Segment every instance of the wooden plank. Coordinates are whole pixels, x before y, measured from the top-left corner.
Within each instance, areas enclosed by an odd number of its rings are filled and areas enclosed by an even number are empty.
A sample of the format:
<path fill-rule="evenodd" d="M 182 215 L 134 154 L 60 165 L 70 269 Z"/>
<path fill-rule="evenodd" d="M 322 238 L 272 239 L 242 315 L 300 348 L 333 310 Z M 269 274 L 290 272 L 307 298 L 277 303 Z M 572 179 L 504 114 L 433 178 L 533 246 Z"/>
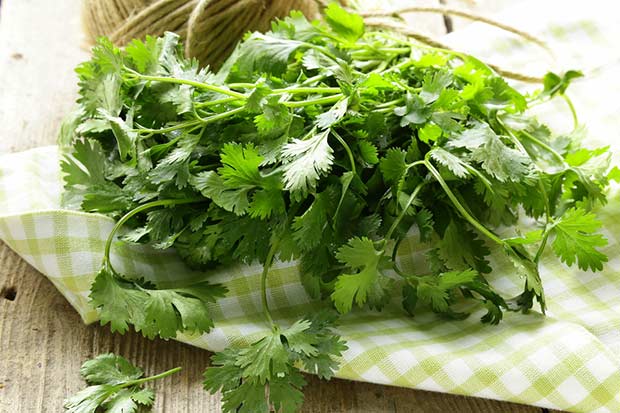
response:
<path fill-rule="evenodd" d="M 0 31 L 0 114 L 1 136 L 0 152 L 12 152 L 55 142 L 58 125 L 62 118 L 73 106 L 77 89 L 73 67 L 88 57 L 86 50 L 81 49 L 82 35 L 79 11 L 80 0 L 51 1 L 39 0 L 2 0 Z"/>
<path fill-rule="evenodd" d="M 147 340 L 135 334 L 120 335 L 112 334 L 104 327 L 83 325 L 77 315 L 51 283 L 2 244 L 0 254 L 0 413 L 62 412 L 62 399 L 83 387 L 78 371 L 82 361 L 101 353 L 112 351 L 123 355 L 144 368 L 149 373 L 157 373 L 176 366 L 183 366 L 182 373 L 156 383 L 157 400 L 155 412 L 220 412 L 220 397 L 209 395 L 201 389 L 201 376 L 210 356 L 209 352 L 171 341 Z M 82 37 L 78 9 L 80 0 L 2 0 L 0 12 L 0 135 L 0 152 L 21 150 L 54 142 L 58 126 L 64 114 L 69 111 L 75 98 L 76 86 L 72 68 L 88 55 L 80 46 Z M 525 413 L 541 412 L 536 408 L 492 401 L 339 380 L 324 383 L 311 376 L 306 391 L 305 412 L 360 412 Z"/>

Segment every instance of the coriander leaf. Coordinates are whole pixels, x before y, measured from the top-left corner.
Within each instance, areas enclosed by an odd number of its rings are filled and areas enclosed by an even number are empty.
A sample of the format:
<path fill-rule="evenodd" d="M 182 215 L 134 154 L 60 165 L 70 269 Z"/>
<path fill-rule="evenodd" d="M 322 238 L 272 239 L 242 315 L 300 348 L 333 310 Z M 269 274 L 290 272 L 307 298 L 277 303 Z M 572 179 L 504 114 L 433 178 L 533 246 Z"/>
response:
<path fill-rule="evenodd" d="M 516 298 L 517 309 L 527 312 L 533 305 L 533 300 L 536 299 L 539 303 L 543 314 L 546 309 L 546 303 L 544 291 L 540 275 L 537 264 L 529 256 L 523 245 L 515 244 L 506 244 L 505 249 L 508 257 L 516 268 L 518 274 L 525 280 L 524 291 L 521 295 Z"/>
<path fill-rule="evenodd" d="M 84 211 L 105 213 L 108 212 L 123 211 L 131 208 L 132 204 L 131 194 L 125 191 L 114 183 L 107 180 L 103 172 L 108 162 L 103 155 L 103 150 L 97 141 L 76 141 L 73 146 L 73 151 L 64 155 L 60 164 L 65 184 L 65 190 L 62 201 L 64 206 L 71 208 L 81 207 Z"/>
<path fill-rule="evenodd" d="M 565 212 L 555 224 L 554 227 L 555 239 L 552 244 L 553 250 L 559 258 L 569 266 L 576 262 L 580 269 L 584 270 L 600 271 L 603 267 L 603 263 L 608 261 L 608 257 L 596 248 L 607 246 L 607 240 L 603 235 L 596 233 L 603 225 L 592 212 L 587 212 L 580 208 L 571 208 Z"/>
<path fill-rule="evenodd" d="M 544 76 L 543 81 L 544 88 L 543 93 L 549 96 L 554 96 L 558 94 L 563 95 L 570 84 L 573 80 L 584 76 L 582 72 L 574 70 L 569 70 L 561 76 L 551 72 L 548 73 Z"/>
<path fill-rule="evenodd" d="M 231 189 L 225 182 L 215 171 L 204 171 L 190 178 L 191 185 L 203 194 L 202 195 L 212 200 L 215 204 L 228 211 L 233 212 L 238 215 L 244 215 L 250 204 L 249 197 L 250 191 L 255 187 L 252 185 L 245 185 L 238 187 L 233 186 Z"/>
<path fill-rule="evenodd" d="M 457 156 L 451 153 L 440 147 L 435 147 L 430 153 L 430 157 L 436 161 L 450 170 L 456 177 L 461 178 L 465 178 L 469 176 L 468 164 L 462 160 Z"/>
<path fill-rule="evenodd" d="M 471 129 L 467 129 L 452 139 L 448 143 L 448 147 L 453 148 L 465 148 L 470 151 L 472 161 L 481 163 L 483 169 L 495 178 L 502 182 L 509 180 L 517 182 L 523 181 L 528 175 L 530 171 L 530 162 L 526 155 L 515 149 L 511 148 L 502 142 L 502 141 L 488 125 L 477 123 Z"/>
<path fill-rule="evenodd" d="M 239 144 L 229 143 L 224 145 L 220 156 L 223 167 L 219 168 L 218 172 L 224 180 L 225 184 L 230 186 L 255 185 L 259 184 L 261 180 L 261 176 L 259 171 L 259 167 L 263 159 L 252 144 L 244 146 Z"/>
<path fill-rule="evenodd" d="M 249 215 L 253 218 L 258 218 L 263 220 L 269 218 L 273 215 L 280 214 L 285 212 L 285 204 L 280 191 L 276 190 L 260 190 L 255 192 L 249 205 L 248 210 Z"/>
<path fill-rule="evenodd" d="M 108 212 L 123 211 L 132 207 L 131 194 L 125 191 L 113 182 L 106 180 L 104 172 L 108 163 L 103 154 L 103 149 L 97 141 L 89 140 L 82 140 L 74 142 L 73 151 L 64 155 L 61 160 L 61 168 L 65 185 L 62 202 L 65 207 L 74 208 L 80 207 L 86 211 L 95 212 Z"/>
<path fill-rule="evenodd" d="M 323 237 L 323 232 L 328 226 L 329 215 L 332 210 L 332 203 L 329 192 L 318 193 L 311 205 L 302 215 L 295 217 L 292 225 L 293 233 L 293 237 L 301 250 L 308 250 L 317 247 L 320 243 Z"/>
<path fill-rule="evenodd" d="M 161 160 L 157 164 L 148 174 L 149 181 L 159 186 L 160 190 L 163 188 L 163 185 L 173 181 L 178 189 L 182 189 L 188 184 L 190 177 L 189 162 L 200 140 L 200 136 L 192 134 L 183 134 L 178 137 L 178 144 Z"/>
<path fill-rule="evenodd" d="M 125 46 L 125 51 L 138 71 L 142 73 L 156 73 L 158 68 L 158 58 L 161 51 L 161 39 L 147 35 L 143 42 L 135 38 Z"/>
<path fill-rule="evenodd" d="M 441 257 L 444 259 L 449 268 L 456 270 L 461 270 L 468 267 L 474 268 L 481 273 L 488 273 L 492 270 L 486 257 L 491 253 L 483 240 L 479 239 L 475 233 L 462 224 L 464 223 L 451 220 L 445 231 L 439 244 Z"/>
<path fill-rule="evenodd" d="M 427 123 L 424 127 L 419 130 L 418 136 L 421 141 L 427 144 L 430 144 L 440 138 L 442 134 L 442 128 L 434 123 Z"/>
<path fill-rule="evenodd" d="M 415 213 L 415 222 L 418 228 L 420 240 L 422 242 L 427 242 L 431 240 L 432 235 L 434 231 L 434 226 L 433 215 L 427 208 L 422 208 Z"/>
<path fill-rule="evenodd" d="M 282 154 L 285 163 L 283 164 L 285 189 L 292 191 L 300 191 L 304 193 L 315 189 L 320 176 L 328 172 L 331 168 L 334 158 L 333 151 L 328 142 L 329 130 L 319 132 L 313 131 L 308 138 L 303 140 L 295 139 L 283 147 Z"/>
<path fill-rule="evenodd" d="M 221 152 L 220 158 L 223 166 L 218 169 L 218 173 L 211 171 L 204 171 L 190 178 L 191 185 L 206 197 L 210 198 L 219 206 L 238 215 L 244 215 L 250 206 L 250 192 L 269 183 L 264 180 L 259 170 L 259 166 L 263 160 L 253 145 L 226 144 Z M 260 198 L 253 206 L 253 216 L 265 215 L 264 205 L 259 208 Z M 278 206 L 274 205 L 272 209 Z"/>
<path fill-rule="evenodd" d="M 289 109 L 280 101 L 278 96 L 273 95 L 264 99 L 260 106 L 262 113 L 258 115 L 254 118 L 254 122 L 258 130 L 260 136 L 267 138 L 271 138 L 276 137 L 288 131 L 289 127 L 293 121 L 294 118 Z"/>
<path fill-rule="evenodd" d="M 402 305 L 405 310 L 408 314 L 412 316 L 415 314 L 415 310 L 417 306 L 418 301 L 417 286 L 412 285 L 409 283 L 404 283 L 402 290 Z"/>
<path fill-rule="evenodd" d="M 181 368 L 175 368 L 154 376 L 143 378 L 143 370 L 133 365 L 126 358 L 110 353 L 100 355 L 95 358 L 84 363 L 80 370 L 83 378 L 90 386 L 64 400 L 64 407 L 68 413 L 135 413 L 139 411 L 149 411 L 154 403 L 154 391 L 142 387 L 142 383 L 165 377 L 178 372 Z"/>
<path fill-rule="evenodd" d="M 86 63 L 77 67 L 76 71 L 80 79 L 80 95 L 78 102 L 84 110 L 87 116 L 94 116 L 101 110 L 113 116 L 118 116 L 122 108 L 123 96 L 121 89 L 122 80 L 115 68 L 110 68 L 111 72 L 102 72 L 102 69 L 91 63 Z"/>
<path fill-rule="evenodd" d="M 308 21 L 305 15 L 301 11 L 292 10 L 290 15 L 282 19 L 278 19 L 272 22 L 272 33 L 279 37 L 293 39 L 298 39 L 304 41 L 309 41 L 318 35 L 323 34 L 323 28 L 313 22 Z"/>
<path fill-rule="evenodd" d="M 379 163 L 378 150 L 376 146 L 369 142 L 365 141 L 359 141 L 358 146 L 360 153 L 361 158 L 367 166 L 374 165 Z"/>
<path fill-rule="evenodd" d="M 133 365 L 126 359 L 112 353 L 99 355 L 94 359 L 86 361 L 81 367 L 80 372 L 86 381 L 91 384 L 109 384 L 114 385 L 142 377 L 143 372 L 140 368 Z"/>
<path fill-rule="evenodd" d="M 474 281 L 478 277 L 478 273 L 473 270 L 469 269 L 462 271 L 453 271 L 444 273 L 439 276 L 439 281 L 438 286 L 444 290 L 448 290 L 459 286 L 460 285 L 469 283 Z"/>
<path fill-rule="evenodd" d="M 472 282 L 478 277 L 478 273 L 470 269 L 462 271 L 453 271 L 440 274 L 436 277 L 431 278 L 427 277 L 420 279 L 416 291 L 418 299 L 423 301 L 429 303 L 434 311 L 447 314 L 452 300 L 450 290 L 460 286 L 464 286 Z"/>
<path fill-rule="evenodd" d="M 509 111 L 523 112 L 527 106 L 527 102 L 524 96 L 513 88 L 509 86 L 505 80 L 499 77 L 495 76 L 487 80 L 490 91 L 493 93 L 493 97 L 483 104 L 489 110 L 496 110 L 501 108 L 505 108 Z"/>
<path fill-rule="evenodd" d="M 431 116 L 431 111 L 421 96 L 412 94 L 407 92 L 406 102 L 405 106 L 396 107 L 394 110 L 394 114 L 401 117 L 400 126 L 404 127 L 408 125 L 420 125 L 425 123 Z"/>
<path fill-rule="evenodd" d="M 390 148 L 387 152 L 384 158 L 381 159 L 380 164 L 380 169 L 386 183 L 393 185 L 401 179 L 407 168 L 405 160 L 406 156 L 406 152 L 403 151 L 396 148 Z"/>
<path fill-rule="evenodd" d="M 213 326 L 206 303 L 215 302 L 216 298 L 224 295 L 226 291 L 224 287 L 206 282 L 197 283 L 187 287 L 170 289 L 157 289 L 142 287 L 135 282 L 123 280 L 104 267 L 98 274 L 91 288 L 90 298 L 94 307 L 100 310 L 101 325 L 110 323 L 112 331 L 123 333 L 128 330 L 128 325 L 133 324 L 135 329 L 147 337 L 152 338 L 159 336 L 163 338 L 175 338 L 178 332 L 194 332 L 201 333 L 209 331 Z"/>
<path fill-rule="evenodd" d="M 130 397 L 134 401 L 139 404 L 143 406 L 150 406 L 154 404 L 154 400 L 155 396 L 154 392 L 151 389 L 145 388 L 144 389 L 133 391 Z"/>
<path fill-rule="evenodd" d="M 106 409 L 106 413 L 137 413 L 138 406 L 135 402 L 131 397 L 131 391 L 126 389 L 119 390 L 119 392 L 112 396 L 105 402 L 104 407 Z"/>
<path fill-rule="evenodd" d="M 542 230 L 535 230 L 527 233 L 521 237 L 516 237 L 504 239 L 504 241 L 511 245 L 526 245 L 538 243 L 542 240 L 543 232 Z"/>
<path fill-rule="evenodd" d="M 371 307 L 381 308 L 385 302 L 390 285 L 390 280 L 381 273 L 380 266 L 384 252 L 376 250 L 372 241 L 364 237 L 360 238 L 356 237 L 349 240 L 347 244 L 341 247 L 336 255 L 337 259 L 351 269 L 357 271 L 354 273 L 341 275 L 337 278 L 331 298 L 339 312 L 346 313 L 350 311 L 354 302 L 361 308 L 367 301 Z"/>
<path fill-rule="evenodd" d="M 90 187 L 83 195 L 83 200 L 81 204 L 82 209 L 89 212 L 94 212 L 107 213 L 131 209 L 133 203 L 130 194 L 109 182 L 103 185 L 98 185 Z"/>
<path fill-rule="evenodd" d="M 106 165 L 106 158 L 99 142 L 92 140 L 79 140 L 73 143 L 72 152 L 66 154 L 61 160 L 61 169 L 64 174 L 63 180 L 67 186 L 82 185 L 104 184 L 106 182 L 102 165 Z"/>
<path fill-rule="evenodd" d="M 213 355 L 211 366 L 204 373 L 204 385 L 206 390 L 212 393 L 222 390 L 223 396 L 223 412 L 269 413 L 271 405 L 280 412 L 293 413 L 298 411 L 303 401 L 303 394 L 301 390 L 306 383 L 296 365 L 298 361 L 311 371 L 315 372 L 325 377 L 331 377 L 337 365 L 334 359 L 341 356 L 341 352 L 346 349 L 340 338 L 331 331 L 335 318 L 327 312 L 320 311 L 314 317 L 299 320 L 287 329 L 275 327 L 262 338 L 243 349 L 229 348 Z"/>
<path fill-rule="evenodd" d="M 69 413 L 95 413 L 96 411 L 115 390 L 114 386 L 106 385 L 94 385 L 80 391 L 74 395 L 64 400 L 63 406 L 67 411 Z"/>
<path fill-rule="evenodd" d="M 304 42 L 297 40 L 279 38 L 269 34 L 253 33 L 240 47 L 236 62 L 241 76 L 248 80 L 252 79 L 254 73 L 264 73 L 274 75 L 280 75 L 285 71 L 290 55 L 295 51 L 305 46 Z"/>
<path fill-rule="evenodd" d="M 317 127 L 320 129 L 326 129 L 334 125 L 340 121 L 347 112 L 348 104 L 348 97 L 340 100 L 332 106 L 332 108 L 327 111 L 322 113 L 317 116 Z"/>
<path fill-rule="evenodd" d="M 127 116 L 127 120 L 118 116 L 114 116 L 106 111 L 100 110 L 99 115 L 104 119 L 108 121 L 111 129 L 112 130 L 117 142 L 117 146 L 121 160 L 127 160 L 128 157 L 135 158 L 137 134 L 137 132 L 133 129 L 131 116 Z"/>
<path fill-rule="evenodd" d="M 619 183 L 620 183 L 620 168 L 619 168 L 616 166 L 614 166 L 609 172 L 607 176 L 607 180 L 608 178 L 611 182 L 612 180 Z"/>
<path fill-rule="evenodd" d="M 170 103 L 174 105 L 179 114 L 191 113 L 194 108 L 193 99 L 193 94 L 194 88 L 189 85 L 174 85 L 167 88 L 159 94 L 159 100 L 163 103 Z"/>
<path fill-rule="evenodd" d="M 444 90 L 448 86 L 452 83 L 453 78 L 449 71 L 437 71 L 433 74 L 429 72 L 424 78 L 422 89 L 419 96 L 426 105 L 430 104 L 436 101 Z"/>
<path fill-rule="evenodd" d="M 326 21 L 335 33 L 350 42 L 354 42 L 360 38 L 364 33 L 364 22 L 361 16 L 349 13 L 346 11 L 336 3 L 332 1 L 324 11 Z"/>

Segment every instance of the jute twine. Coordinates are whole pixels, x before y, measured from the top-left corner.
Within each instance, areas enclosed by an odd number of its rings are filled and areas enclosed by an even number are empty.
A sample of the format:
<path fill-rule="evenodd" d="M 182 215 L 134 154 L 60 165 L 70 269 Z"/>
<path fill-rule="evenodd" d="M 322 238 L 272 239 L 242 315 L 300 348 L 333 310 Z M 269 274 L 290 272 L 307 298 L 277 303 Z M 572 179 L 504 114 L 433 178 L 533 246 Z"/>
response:
<path fill-rule="evenodd" d="M 168 31 L 177 32 L 185 41 L 185 51 L 188 56 L 197 58 L 202 64 L 217 67 L 225 60 L 245 33 L 249 31 L 267 31 L 274 18 L 287 16 L 291 10 L 299 10 L 311 19 L 317 17 L 319 10 L 316 0 L 83 0 L 83 23 L 90 41 L 94 42 L 99 36 L 107 36 L 114 43 L 122 46 L 135 38 L 142 39 L 148 35 L 159 36 Z"/>

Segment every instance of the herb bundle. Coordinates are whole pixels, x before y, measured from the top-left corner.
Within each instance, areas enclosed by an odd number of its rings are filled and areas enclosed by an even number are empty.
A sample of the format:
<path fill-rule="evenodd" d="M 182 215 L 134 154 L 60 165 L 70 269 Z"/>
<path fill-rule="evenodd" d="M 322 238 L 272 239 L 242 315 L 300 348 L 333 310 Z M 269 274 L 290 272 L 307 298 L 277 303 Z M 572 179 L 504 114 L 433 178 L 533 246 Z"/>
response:
<path fill-rule="evenodd" d="M 263 264 L 261 291 L 265 316 L 272 332 L 246 349 L 228 349 L 216 355 L 205 376 L 208 391 L 224 390 L 224 411 L 255 412 L 296 412 L 303 400 L 304 379 L 298 367 L 326 378 L 332 377 L 345 344 L 331 329 L 338 317 L 334 311 L 320 311 L 289 326 L 279 326 L 273 319 L 267 304 L 268 272 L 274 260 L 299 260 L 300 281 L 312 297 L 323 300 L 342 314 L 361 306 L 379 310 L 396 295 L 402 296 L 402 308 L 413 316 L 422 306 L 451 319 L 466 316 L 454 306 L 467 301 L 487 309 L 482 322 L 499 323 L 505 311 L 529 311 L 536 302 L 544 313 L 546 301 L 537 263 L 548 247 L 566 264 L 593 271 L 601 270 L 608 258 L 597 249 L 607 244 L 591 207 L 606 203 L 605 192 L 610 177 L 608 148 L 582 148 L 579 130 L 558 137 L 526 112 L 527 106 L 565 95 L 566 87 L 579 72 L 546 76 L 543 90 L 524 97 L 484 63 L 460 52 L 430 47 L 384 31 L 365 31 L 363 20 L 332 3 L 325 11 L 325 22 L 309 22 L 299 12 L 274 23 L 269 34 L 251 33 L 217 74 L 200 68 L 196 61 L 183 58 L 176 34 L 133 42 L 122 51 L 101 38 L 90 61 L 79 66 L 80 90 L 79 109 L 64 127 L 60 142 L 68 149 L 62 163 L 66 186 L 65 204 L 87 211 L 103 213 L 119 219 L 108 240 L 102 267 L 92 288 L 91 298 L 104 323 L 123 333 L 131 325 L 148 337 L 174 338 L 179 331 L 206 332 L 213 326 L 207 305 L 225 294 L 225 288 L 207 281 L 165 289 L 115 271 L 110 262 L 110 246 L 119 229 L 126 228 L 122 240 L 175 249 L 190 266 L 202 269 L 238 262 Z M 524 291 L 516 297 L 504 297 L 484 277 L 491 272 L 491 245 L 514 264 L 514 277 L 521 277 Z M 427 248 L 417 273 L 404 272 L 397 260 L 399 245 L 414 231 Z M 523 231 L 519 221 L 528 216 L 538 228 Z"/>

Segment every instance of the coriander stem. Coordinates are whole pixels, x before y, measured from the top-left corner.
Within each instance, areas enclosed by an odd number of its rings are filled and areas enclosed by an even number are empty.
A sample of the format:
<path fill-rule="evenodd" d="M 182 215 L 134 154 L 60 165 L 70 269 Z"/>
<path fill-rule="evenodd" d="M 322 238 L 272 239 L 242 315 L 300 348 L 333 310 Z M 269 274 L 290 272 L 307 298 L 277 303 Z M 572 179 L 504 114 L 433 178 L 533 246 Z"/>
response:
<path fill-rule="evenodd" d="M 349 146 L 343 138 L 332 128 L 331 131 L 332 135 L 338 140 L 345 150 L 348 156 L 351 166 L 351 170 L 355 175 L 356 173 L 356 169 L 354 157 L 351 150 Z"/>
<path fill-rule="evenodd" d="M 225 112 L 220 113 L 204 118 L 200 117 L 195 112 L 195 116 L 198 116 L 198 119 L 192 121 L 179 123 L 179 124 L 166 128 L 156 129 L 142 128 L 133 130 L 139 132 L 146 132 L 149 136 L 156 133 L 161 134 L 170 132 L 192 126 L 197 126 L 202 124 L 206 124 L 211 123 L 223 119 L 241 112 L 246 109 L 242 106 Z"/>
<path fill-rule="evenodd" d="M 300 93 L 316 94 L 329 93 L 340 93 L 341 89 L 337 87 L 298 87 L 294 88 L 273 89 L 270 94 L 285 94 L 289 93 L 293 94 Z"/>
<path fill-rule="evenodd" d="M 201 120 L 192 120 L 194 121 L 184 122 L 166 128 L 154 129 L 146 128 L 132 129 L 138 133 L 145 132 L 151 135 L 156 133 L 161 134 L 170 132 L 187 127 L 198 125 L 201 123 Z"/>
<path fill-rule="evenodd" d="M 169 199 L 153 201 L 146 203 L 135 208 L 128 212 L 116 222 L 116 223 L 109 234 L 105 244 L 103 261 L 103 265 L 110 269 L 114 273 L 116 273 L 111 265 L 110 256 L 111 246 L 115 235 L 122 226 L 130 219 L 137 214 L 149 209 L 162 206 L 186 204 L 202 202 L 206 199 L 203 198 L 187 198 L 183 199 Z"/>
<path fill-rule="evenodd" d="M 271 246 L 264 264 L 263 266 L 263 270 L 261 274 L 261 295 L 263 311 L 264 316 L 268 320 L 269 324 L 273 327 L 275 326 L 269 307 L 267 297 L 267 278 L 269 270 L 273 262 L 277 249 L 279 242 L 277 239 Z"/>
<path fill-rule="evenodd" d="M 292 87 L 290 88 L 272 89 L 269 94 L 301 93 L 337 93 L 341 92 L 341 89 L 336 87 Z M 231 88 L 237 88 L 252 89 L 256 87 L 256 84 L 248 83 L 231 83 L 227 85 Z"/>
<path fill-rule="evenodd" d="M 229 97 L 225 98 L 214 100 L 197 103 L 193 104 L 196 108 L 200 108 L 221 104 L 223 104 L 238 100 L 238 98 L 234 97 Z"/>
<path fill-rule="evenodd" d="M 458 199 L 441 176 L 440 174 L 428 160 L 424 160 L 424 164 L 432 175 L 438 182 L 450 200 L 459 212 L 470 224 L 487 237 L 500 245 L 505 245 L 504 241 L 490 231 L 470 214 L 462 205 Z"/>
<path fill-rule="evenodd" d="M 395 221 L 392 224 L 386 234 L 385 239 L 389 240 L 393 232 L 404 217 L 408 209 L 416 199 L 420 191 L 424 185 L 424 183 L 420 183 L 414 190 L 410 196 L 406 204 L 403 209 L 399 214 Z"/>
<path fill-rule="evenodd" d="M 395 243 L 392 253 L 391 257 L 392 267 L 395 272 L 402 277 L 406 279 L 408 279 L 408 275 L 403 272 L 399 267 L 396 262 L 398 250 L 403 239 L 399 238 Z"/>
<path fill-rule="evenodd" d="M 312 105 L 319 105 L 331 103 L 334 103 L 341 99 L 344 96 L 341 94 L 331 96 L 314 99 L 299 101 L 293 101 L 283 102 L 283 106 L 284 105 L 288 107 L 295 108 L 307 106 Z"/>
<path fill-rule="evenodd" d="M 228 83 L 227 86 L 232 89 L 251 89 L 256 87 L 257 85 L 253 83 Z"/>
<path fill-rule="evenodd" d="M 374 107 L 377 108 L 390 108 L 391 110 L 391 107 L 404 101 L 404 99 L 403 98 L 399 98 L 397 99 L 379 104 Z"/>
<path fill-rule="evenodd" d="M 424 164 L 426 164 L 426 161 L 424 160 L 420 160 L 407 164 L 406 165 L 407 170 L 408 170 L 413 167 Z"/>
<path fill-rule="evenodd" d="M 541 243 L 538 249 L 534 258 L 534 263 L 538 264 L 544 250 L 546 246 L 547 241 L 550 234 L 550 230 L 547 225 L 545 229 Z"/>
<path fill-rule="evenodd" d="M 551 220 L 551 213 L 548 195 L 542 179 L 542 173 L 539 172 L 539 180 L 538 182 L 540 191 L 544 198 L 545 202 L 545 207 L 546 225 L 550 224 Z"/>
<path fill-rule="evenodd" d="M 301 86 L 312 84 L 324 79 L 327 76 L 323 74 L 319 74 L 319 75 L 314 76 L 306 79 L 306 80 L 301 83 Z"/>
<path fill-rule="evenodd" d="M 139 385 L 151 381 L 157 380 L 169 376 L 178 372 L 182 370 L 182 367 L 177 367 L 156 375 L 143 378 L 129 381 L 119 386 L 120 388 L 131 387 L 129 386 Z"/>
<path fill-rule="evenodd" d="M 574 128 L 574 129 L 578 129 L 579 123 L 577 113 L 572 101 L 566 94 L 561 94 L 562 98 L 564 99 L 568 106 L 571 112 L 573 120 Z"/>
<path fill-rule="evenodd" d="M 217 86 L 205 83 L 190 80 L 186 79 L 181 79 L 172 77 L 158 76 L 144 75 L 132 70 L 129 70 L 132 74 L 140 79 L 144 80 L 189 85 L 199 89 L 203 89 L 241 99 L 245 99 L 248 97 L 241 93 Z"/>
<path fill-rule="evenodd" d="M 554 149 L 548 145 L 532 135 L 528 132 L 525 130 L 521 130 L 522 134 L 531 141 L 543 148 L 553 155 L 555 158 L 559 160 L 562 165 L 566 166 L 566 163 L 563 157 Z"/>
<path fill-rule="evenodd" d="M 338 57 L 331 52 L 329 50 L 327 47 L 321 46 L 311 43 L 307 42 L 303 42 L 306 46 L 312 49 L 314 49 L 322 53 L 326 56 L 333 60 L 334 62 L 338 62 Z"/>
<path fill-rule="evenodd" d="M 204 118 L 199 118 L 201 122 L 201 123 L 206 124 L 214 122 L 231 116 L 244 111 L 245 107 L 241 106 L 241 107 L 224 112 Z"/>

